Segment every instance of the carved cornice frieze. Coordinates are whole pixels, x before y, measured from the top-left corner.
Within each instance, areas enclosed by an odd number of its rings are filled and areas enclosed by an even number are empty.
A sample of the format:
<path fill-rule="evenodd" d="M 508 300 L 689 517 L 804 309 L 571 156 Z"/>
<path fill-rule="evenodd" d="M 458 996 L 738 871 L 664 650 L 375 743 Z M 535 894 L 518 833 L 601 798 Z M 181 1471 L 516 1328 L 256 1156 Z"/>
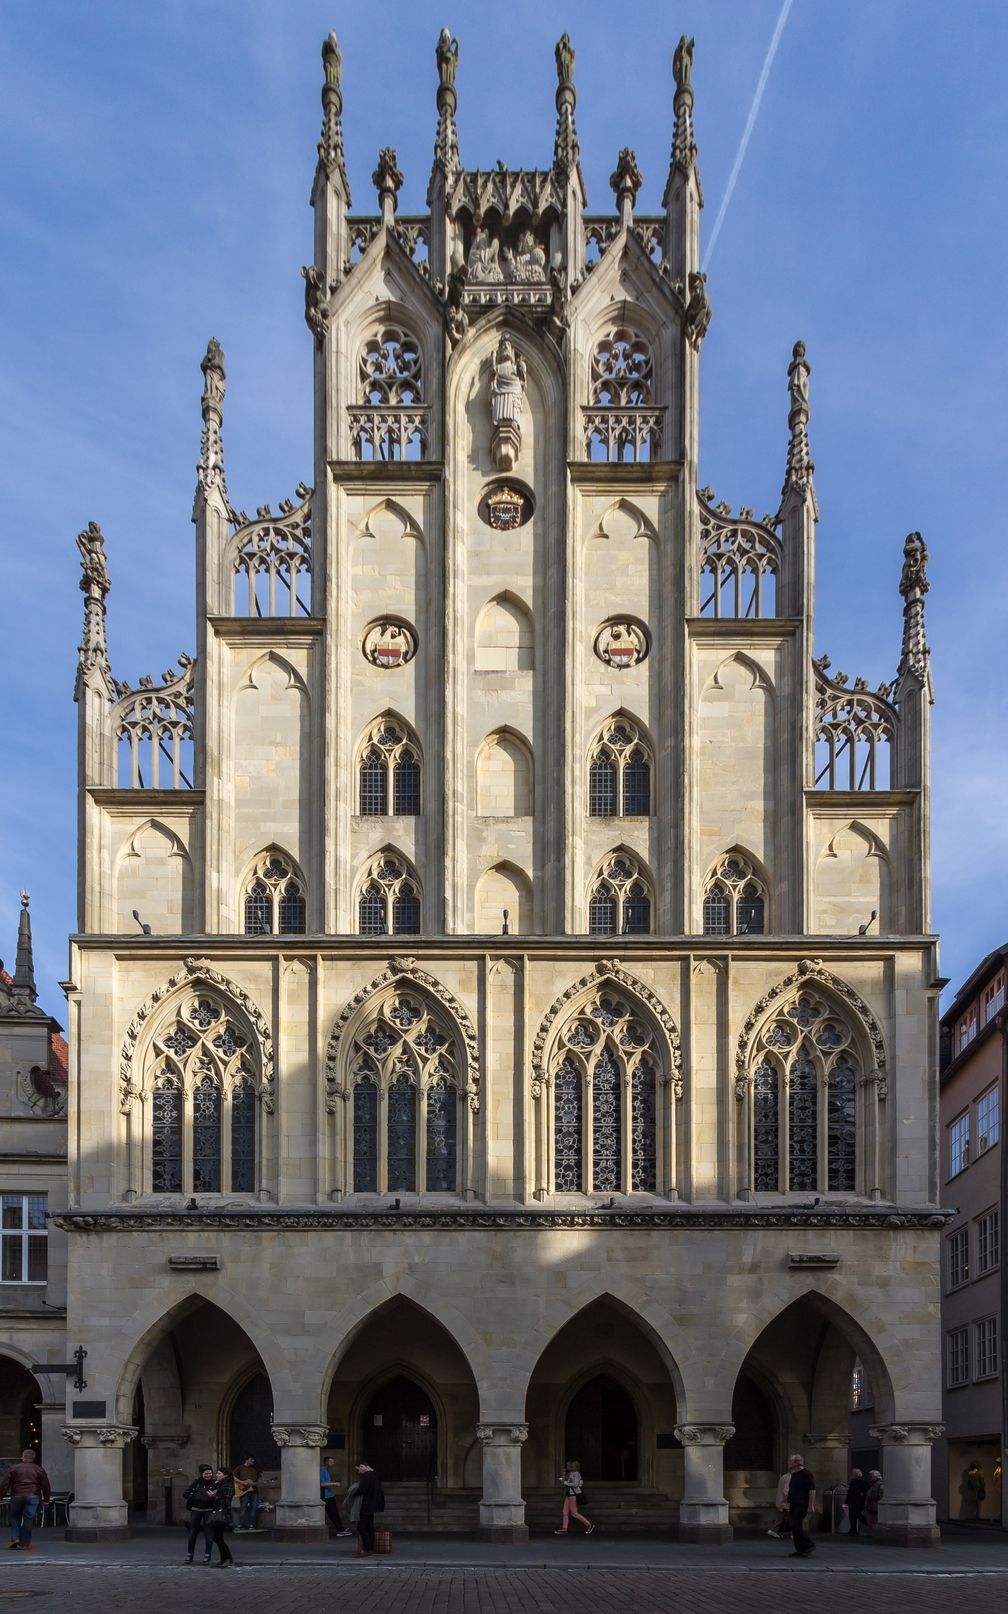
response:
<path fill-rule="evenodd" d="M 897 1208 L 893 1210 L 820 1206 L 815 1210 L 793 1207 L 768 1208 L 750 1206 L 698 1211 L 686 1206 L 657 1210 L 516 1211 L 466 1210 L 285 1211 L 280 1209 L 198 1210 L 63 1211 L 50 1216 L 51 1224 L 74 1233 L 133 1232 L 226 1232 L 275 1231 L 348 1233 L 364 1230 L 390 1230 L 430 1232 L 615 1230 L 622 1231 L 721 1231 L 727 1228 L 771 1229 L 852 1229 L 878 1231 L 941 1230 L 956 1212 Z"/>

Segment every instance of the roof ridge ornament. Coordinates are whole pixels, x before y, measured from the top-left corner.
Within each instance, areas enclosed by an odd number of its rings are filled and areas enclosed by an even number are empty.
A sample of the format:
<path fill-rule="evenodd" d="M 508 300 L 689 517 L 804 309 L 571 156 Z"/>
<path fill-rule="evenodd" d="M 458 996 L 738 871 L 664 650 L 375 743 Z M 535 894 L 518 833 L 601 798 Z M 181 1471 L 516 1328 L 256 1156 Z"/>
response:
<path fill-rule="evenodd" d="M 318 151 L 320 165 L 331 179 L 335 174 L 341 182 L 348 207 L 351 199 L 345 163 L 341 118 L 343 103 L 341 87 L 342 58 L 335 32 L 330 32 L 324 41 L 321 50 L 324 72 L 324 81 L 321 93 L 323 119 Z"/>
<path fill-rule="evenodd" d="M 609 182 L 616 198 L 617 209 L 620 215 L 620 225 L 625 228 L 630 224 L 638 193 L 643 183 L 643 177 L 638 165 L 635 152 L 630 148 L 622 148 L 618 155 L 616 167 Z"/>
<path fill-rule="evenodd" d="M 108 653 L 106 629 L 106 598 L 111 586 L 106 560 L 103 535 L 98 524 L 92 520 L 78 536 L 76 542 L 81 555 L 82 576 L 80 586 L 85 595 L 83 636 L 79 648 L 79 677 L 96 670 L 105 676 L 111 694 L 111 671 Z"/>
<path fill-rule="evenodd" d="M 12 993 L 28 997 L 33 1004 L 38 998 L 34 974 L 32 940 L 29 906 L 29 892 L 23 888 L 20 893 L 21 906 L 19 920 L 16 961 L 11 988 Z"/>
<path fill-rule="evenodd" d="M 222 433 L 223 405 L 226 388 L 226 376 L 223 350 L 215 337 L 211 337 L 200 365 L 204 380 L 201 408 L 203 423 L 200 458 L 197 470 L 198 486 L 206 495 L 213 487 L 219 487 L 226 504 L 228 497 L 224 473 Z"/>
<path fill-rule="evenodd" d="M 451 36 L 448 28 L 442 28 L 435 50 L 439 79 L 437 97 L 438 125 L 434 149 L 434 170 L 441 169 L 448 183 L 452 181 L 461 164 L 455 114 L 457 107 L 455 80 L 459 56 L 459 41 Z"/>
<path fill-rule="evenodd" d="M 811 495 L 816 521 L 819 514 L 813 481 L 814 465 L 811 458 L 808 434 L 809 408 L 809 382 L 811 368 L 807 361 L 805 343 L 799 340 L 794 344 L 791 362 L 788 369 L 788 385 L 790 400 L 788 423 L 790 435 L 785 478 L 782 490 L 782 499 L 792 489 L 802 496 Z"/>
<path fill-rule="evenodd" d="M 556 96 L 557 121 L 554 148 L 553 169 L 567 181 L 575 171 L 580 176 L 580 151 L 574 118 L 576 92 L 573 80 L 575 53 L 568 33 L 564 32 L 554 49 L 558 81 Z"/>
<path fill-rule="evenodd" d="M 372 182 L 377 190 L 383 225 L 391 227 L 397 209 L 398 193 L 404 182 L 404 177 L 398 165 L 396 150 L 391 147 L 384 147 L 379 151 L 376 168 L 372 175 Z"/>
<path fill-rule="evenodd" d="M 928 676 L 930 653 L 925 631 L 924 598 L 930 587 L 926 572 L 928 550 L 920 532 L 910 532 L 904 543 L 904 561 L 898 590 L 905 601 L 901 656 L 897 676 L 901 677 L 908 671 L 924 683 Z"/>

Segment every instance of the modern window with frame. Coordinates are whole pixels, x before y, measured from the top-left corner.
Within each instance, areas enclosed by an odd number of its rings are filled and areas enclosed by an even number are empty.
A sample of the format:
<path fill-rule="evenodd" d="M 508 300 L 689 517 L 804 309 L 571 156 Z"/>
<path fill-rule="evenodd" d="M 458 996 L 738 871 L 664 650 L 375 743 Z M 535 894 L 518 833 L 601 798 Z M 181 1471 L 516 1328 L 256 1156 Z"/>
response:
<path fill-rule="evenodd" d="M 949 1178 L 954 1177 L 965 1169 L 969 1162 L 969 1113 L 965 1112 L 950 1125 L 948 1130 L 949 1150 Z"/>
<path fill-rule="evenodd" d="M 996 1377 L 998 1373 L 998 1333 L 996 1315 L 977 1320 L 974 1324 L 974 1379 L 978 1381 Z"/>
<path fill-rule="evenodd" d="M 996 1269 L 1000 1263 L 999 1210 L 998 1207 L 994 1207 L 976 1219 L 976 1264 L 978 1277 Z"/>
<path fill-rule="evenodd" d="M 976 1112 L 977 1154 L 983 1152 L 998 1142 L 1000 1126 L 1000 1102 L 999 1085 L 996 1083 L 977 1098 Z"/>
<path fill-rule="evenodd" d="M 969 1281 L 969 1228 L 962 1228 L 950 1235 L 946 1241 L 947 1261 L 947 1287 L 949 1291 L 959 1288 Z"/>
<path fill-rule="evenodd" d="M 964 1386 L 970 1382 L 969 1327 L 959 1327 L 948 1332 L 946 1336 L 946 1381 L 948 1389 Z"/>
<path fill-rule="evenodd" d="M 0 1265 L 0 1281 L 6 1284 L 43 1284 L 47 1281 L 48 1225 L 46 1220 L 47 1194 L 3 1193 L 2 1198 L 2 1261 Z"/>

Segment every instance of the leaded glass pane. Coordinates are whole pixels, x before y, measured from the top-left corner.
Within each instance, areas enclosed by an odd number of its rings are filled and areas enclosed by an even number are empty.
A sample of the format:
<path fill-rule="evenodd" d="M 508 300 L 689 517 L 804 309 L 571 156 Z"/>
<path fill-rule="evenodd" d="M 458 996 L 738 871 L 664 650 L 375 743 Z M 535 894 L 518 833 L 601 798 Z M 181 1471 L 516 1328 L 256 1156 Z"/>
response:
<path fill-rule="evenodd" d="M 359 808 L 361 816 L 383 816 L 387 814 L 388 780 L 387 764 L 378 751 L 372 749 L 365 757 L 360 768 L 360 804 Z"/>
<path fill-rule="evenodd" d="M 182 1189 L 182 1130 L 183 1102 L 181 1089 L 172 1082 L 162 1082 L 155 1085 L 152 1102 L 152 1188 L 155 1193 L 180 1193 Z"/>
<path fill-rule="evenodd" d="M 764 900 L 757 887 L 750 882 L 742 891 L 737 901 L 737 929 L 739 934 L 762 934 L 764 930 Z"/>
<path fill-rule="evenodd" d="M 418 760 L 412 751 L 406 749 L 393 767 L 393 810 L 396 815 L 412 816 L 420 814 L 420 768 Z"/>
<path fill-rule="evenodd" d="M 359 903 L 359 933 L 364 936 L 387 934 L 387 902 L 384 892 L 377 884 L 371 883 L 362 893 Z"/>
<path fill-rule="evenodd" d="M 650 932 L 651 907 L 650 899 L 644 887 L 639 881 L 630 886 L 624 899 L 623 910 L 623 934 L 646 934 Z"/>
<path fill-rule="evenodd" d="M 623 813 L 627 816 L 646 816 L 650 814 L 650 767 L 645 752 L 640 748 L 636 748 L 630 754 L 623 772 Z"/>
<path fill-rule="evenodd" d="M 755 1191 L 776 1192 L 779 1186 L 779 1078 L 777 1068 L 768 1061 L 755 1071 L 753 1090 L 754 1187 Z"/>
<path fill-rule="evenodd" d="M 583 1110 L 582 1080 L 580 1072 L 572 1062 L 564 1060 L 554 1076 L 554 1131 L 555 1187 L 557 1192 L 580 1192 L 582 1188 L 582 1152 Z"/>
<path fill-rule="evenodd" d="M 828 1167 L 828 1190 L 852 1193 L 855 1189 L 856 1155 L 856 1107 L 857 1073 L 847 1059 L 840 1059 L 830 1074 L 827 1103 Z"/>
<path fill-rule="evenodd" d="M 589 775 L 589 815 L 604 817 L 615 816 L 617 808 L 617 771 L 615 763 L 608 755 L 603 754 L 595 758 L 591 763 Z"/>
<path fill-rule="evenodd" d="M 592 1074 L 592 1185 L 595 1192 L 617 1192 L 621 1186 L 621 1073 L 617 1063 L 606 1048 L 596 1061 Z"/>
<path fill-rule="evenodd" d="M 353 1192 L 378 1192 L 378 1090 L 376 1084 L 368 1080 L 360 1080 L 353 1088 Z"/>
<path fill-rule="evenodd" d="M 215 1081 L 207 1076 L 198 1083 L 193 1094 L 193 1192 L 218 1193 L 221 1189 L 221 1090 Z"/>
<path fill-rule="evenodd" d="M 631 1126 L 632 1130 L 631 1187 L 634 1191 L 657 1192 L 657 1140 L 656 1077 L 654 1068 L 648 1060 L 643 1060 L 633 1069 L 631 1088 Z"/>
<path fill-rule="evenodd" d="M 231 1190 L 236 1193 L 253 1193 L 255 1188 L 256 1148 L 256 1104 L 254 1087 L 250 1081 L 243 1079 L 234 1084 L 231 1094 Z"/>
<path fill-rule="evenodd" d="M 245 898 L 244 931 L 246 935 L 270 934 L 272 929 L 272 897 L 267 887 L 261 881 L 255 881 Z"/>
<path fill-rule="evenodd" d="M 281 934 L 304 934 L 306 926 L 306 905 L 302 888 L 297 881 L 291 880 L 286 884 L 280 897 L 279 906 L 279 930 Z"/>
<path fill-rule="evenodd" d="M 791 1191 L 815 1190 L 817 1186 L 817 1073 L 814 1062 L 805 1054 L 800 1051 L 790 1070 L 789 1083 L 789 1187 Z"/>
<path fill-rule="evenodd" d="M 730 933 L 730 901 L 722 886 L 715 885 L 708 892 L 703 903 L 703 934 L 708 935 L 726 935 Z"/>
<path fill-rule="evenodd" d="M 416 1188 L 416 1127 L 417 1093 L 415 1086 L 407 1080 L 399 1079 L 391 1084 L 388 1090 L 387 1144 L 388 1186 L 390 1191 L 414 1192 Z"/>
<path fill-rule="evenodd" d="M 404 882 L 395 897 L 393 903 L 393 933 L 397 935 L 420 933 L 420 899 L 414 887 L 409 882 Z"/>
<path fill-rule="evenodd" d="M 427 1090 L 426 1117 L 426 1190 L 432 1192 L 454 1192 L 456 1184 L 457 1097 L 454 1087 L 444 1079 L 432 1083 Z"/>
<path fill-rule="evenodd" d="M 615 896 L 611 888 L 601 883 L 592 894 L 589 904 L 589 935 L 615 935 L 617 926 L 617 906 Z"/>

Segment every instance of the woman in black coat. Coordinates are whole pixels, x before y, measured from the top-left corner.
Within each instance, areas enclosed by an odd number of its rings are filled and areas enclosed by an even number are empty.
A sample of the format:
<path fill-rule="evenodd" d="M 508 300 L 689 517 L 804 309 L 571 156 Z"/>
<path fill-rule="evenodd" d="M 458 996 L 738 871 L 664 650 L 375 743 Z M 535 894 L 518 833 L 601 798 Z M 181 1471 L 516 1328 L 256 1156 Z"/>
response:
<path fill-rule="evenodd" d="M 234 1486 L 230 1475 L 219 1467 L 214 1477 L 214 1487 L 215 1505 L 208 1522 L 207 1555 L 204 1561 L 209 1564 L 212 1544 L 216 1544 L 219 1553 L 220 1567 L 230 1567 L 234 1561 L 228 1544 L 224 1538 L 224 1533 L 231 1523 L 231 1506 L 233 1498 Z"/>
<path fill-rule="evenodd" d="M 183 1500 L 190 1513 L 186 1563 L 192 1563 L 198 1535 L 203 1531 L 205 1544 L 205 1563 L 210 1561 L 211 1537 L 207 1532 L 209 1519 L 215 1505 L 216 1488 L 214 1482 L 214 1470 L 211 1464 L 201 1464 L 198 1470 L 196 1478 L 184 1493 Z"/>

